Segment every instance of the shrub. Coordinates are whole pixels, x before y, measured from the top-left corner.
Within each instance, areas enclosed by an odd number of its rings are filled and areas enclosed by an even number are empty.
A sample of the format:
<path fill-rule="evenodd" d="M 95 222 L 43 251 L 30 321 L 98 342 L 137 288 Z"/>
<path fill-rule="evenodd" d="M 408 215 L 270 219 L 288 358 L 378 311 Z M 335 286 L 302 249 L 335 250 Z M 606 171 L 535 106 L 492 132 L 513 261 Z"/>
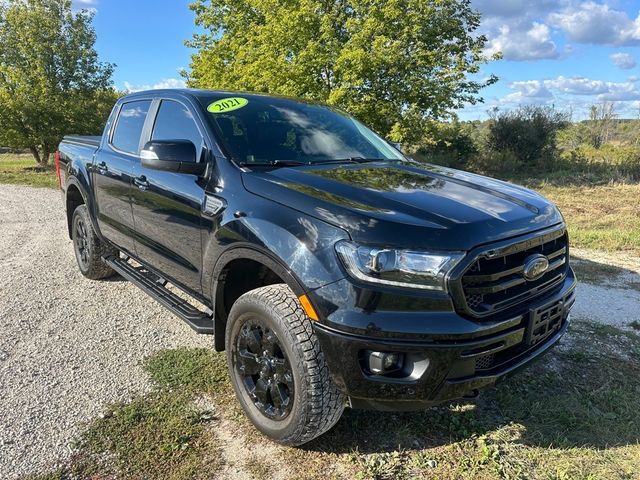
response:
<path fill-rule="evenodd" d="M 523 162 L 515 153 L 509 150 L 502 151 L 486 150 L 473 157 L 468 165 L 469 170 L 485 175 L 500 177 L 514 177 L 521 173 L 523 169 Z"/>
<path fill-rule="evenodd" d="M 417 149 L 416 156 L 426 161 L 455 168 L 462 168 L 466 167 L 471 158 L 478 153 L 477 143 L 475 137 L 477 129 L 475 123 L 463 123 L 456 120 L 450 123 L 438 122 L 430 122 L 424 134 L 421 144 Z"/>
<path fill-rule="evenodd" d="M 568 124 L 566 115 L 548 107 L 538 106 L 525 106 L 512 111 L 498 113 L 491 118 L 486 148 L 493 151 L 503 153 L 510 152 L 517 157 L 525 168 L 548 168 L 557 156 L 556 137 L 559 130 Z"/>
<path fill-rule="evenodd" d="M 627 146 L 605 144 L 598 148 L 591 146 L 583 146 L 569 152 L 563 153 L 563 158 L 570 163 L 571 170 L 586 172 L 608 181 L 625 182 L 632 182 L 640 180 L 640 147 L 636 146 Z"/>
<path fill-rule="evenodd" d="M 598 105 L 591 105 L 589 119 L 586 125 L 589 133 L 589 139 L 590 143 L 594 148 L 599 149 L 610 140 L 615 129 L 617 115 L 615 111 L 614 103 L 610 102 L 604 102 Z"/>

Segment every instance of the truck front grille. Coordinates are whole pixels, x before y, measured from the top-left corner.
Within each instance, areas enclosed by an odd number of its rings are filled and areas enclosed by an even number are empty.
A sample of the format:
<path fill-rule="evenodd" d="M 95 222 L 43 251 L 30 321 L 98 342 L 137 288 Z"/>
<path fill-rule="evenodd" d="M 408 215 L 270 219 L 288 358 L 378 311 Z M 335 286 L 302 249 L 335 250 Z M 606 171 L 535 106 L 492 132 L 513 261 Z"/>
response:
<path fill-rule="evenodd" d="M 473 259 L 464 271 L 459 281 L 464 299 L 464 308 L 473 316 L 485 316 L 520 304 L 547 291 L 560 284 L 565 278 L 568 268 L 568 238 L 565 230 L 559 230 L 493 250 L 486 250 Z M 536 255 L 543 255 L 548 261 L 548 268 L 540 277 L 532 280 L 525 278 L 525 263 Z"/>

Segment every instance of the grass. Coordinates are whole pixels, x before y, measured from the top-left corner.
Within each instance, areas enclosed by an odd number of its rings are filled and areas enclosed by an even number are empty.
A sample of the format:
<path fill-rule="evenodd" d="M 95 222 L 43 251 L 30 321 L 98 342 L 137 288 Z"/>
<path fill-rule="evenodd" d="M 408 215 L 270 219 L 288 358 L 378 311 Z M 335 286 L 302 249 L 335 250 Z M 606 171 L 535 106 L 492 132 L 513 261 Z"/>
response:
<path fill-rule="evenodd" d="M 198 405 L 198 396 L 206 392 L 210 394 L 225 392 L 225 397 L 229 396 L 229 388 L 223 356 L 208 349 L 178 349 L 163 351 L 145 360 L 145 368 L 157 387 L 151 393 L 137 396 L 129 402 L 113 404 L 107 408 L 104 415 L 89 424 L 74 446 L 76 452 L 68 465 L 58 471 L 26 478 L 34 480 L 81 478 L 118 478 L 135 479 L 158 478 L 177 480 L 199 478 L 207 478 L 202 472 L 214 472 L 221 466 L 220 451 L 217 438 L 208 425 L 217 420 L 213 411 Z"/>
<path fill-rule="evenodd" d="M 573 187 L 561 187 L 549 185 L 542 185 L 538 190 L 557 204 L 566 219 L 572 244 L 577 247 L 595 249 L 607 251 L 624 251 L 635 254 L 640 253 L 640 190 L 640 184 L 616 185 Z"/>
<path fill-rule="evenodd" d="M 226 366 L 221 354 L 217 354 L 207 349 L 177 349 L 173 350 L 167 350 L 145 360 L 144 367 L 155 383 L 167 388 L 185 390 L 193 392 L 212 392 L 222 383 L 226 381 L 227 373 Z"/>
<path fill-rule="evenodd" d="M 207 424 L 213 418 L 210 412 L 198 410 L 192 403 L 192 398 L 183 392 L 162 390 L 152 394 L 138 397 L 129 403 L 114 405 L 82 435 L 77 445 L 81 453 L 72 472 L 81 477 L 102 477 L 106 475 L 125 476 L 129 478 L 164 478 L 181 479 L 192 478 L 195 473 L 204 468 L 216 470 L 217 466 L 217 445 L 215 436 L 205 434 Z"/>
<path fill-rule="evenodd" d="M 146 360 L 144 365 L 157 386 L 153 392 L 107 409 L 105 417 L 92 422 L 77 443 L 75 456 L 63 470 L 32 478 L 40 480 L 71 478 L 209 478 L 224 475 L 225 457 L 241 457 L 230 467 L 245 472 L 247 478 L 269 478 L 277 475 L 300 479 L 327 478 L 394 479 L 424 478 L 453 479 L 637 479 L 640 465 L 640 334 L 586 322 L 572 324 L 563 344 L 535 364 L 481 396 L 475 403 L 460 402 L 417 413 L 390 413 L 347 410 L 338 425 L 326 435 L 299 449 L 278 447 L 262 438 L 240 415 L 225 373 L 225 355 L 201 349 L 166 350 Z M 218 436 L 222 417 L 233 425 L 233 436 L 245 438 L 243 446 L 231 453 Z M 213 410 L 197 406 L 199 397 L 213 402 Z"/>
<path fill-rule="evenodd" d="M 37 165 L 31 155 L 4 154 L 0 154 L 0 183 L 25 185 L 37 187 L 53 188 L 57 188 L 57 179 L 54 165 L 43 167 Z"/>

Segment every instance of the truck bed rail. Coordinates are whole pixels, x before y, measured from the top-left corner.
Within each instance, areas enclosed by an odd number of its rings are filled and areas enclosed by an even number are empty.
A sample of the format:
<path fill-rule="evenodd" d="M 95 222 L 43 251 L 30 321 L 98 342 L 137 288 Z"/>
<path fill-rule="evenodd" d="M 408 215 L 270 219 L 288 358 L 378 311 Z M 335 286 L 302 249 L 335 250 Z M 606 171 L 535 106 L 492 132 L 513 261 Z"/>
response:
<path fill-rule="evenodd" d="M 63 137 L 63 142 L 90 146 L 99 147 L 101 142 L 102 136 L 87 136 L 71 135 L 67 135 Z"/>

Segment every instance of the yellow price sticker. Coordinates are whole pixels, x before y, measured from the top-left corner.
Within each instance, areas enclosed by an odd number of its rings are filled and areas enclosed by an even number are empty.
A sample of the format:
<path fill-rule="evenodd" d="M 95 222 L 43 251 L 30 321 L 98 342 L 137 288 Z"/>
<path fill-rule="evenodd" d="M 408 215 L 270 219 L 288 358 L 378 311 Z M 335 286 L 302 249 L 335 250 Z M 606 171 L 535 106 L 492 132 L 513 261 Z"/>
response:
<path fill-rule="evenodd" d="M 230 97 L 228 98 L 221 99 L 210 104 L 207 109 L 211 113 L 224 113 L 239 109 L 247 105 L 249 100 L 241 97 Z"/>

